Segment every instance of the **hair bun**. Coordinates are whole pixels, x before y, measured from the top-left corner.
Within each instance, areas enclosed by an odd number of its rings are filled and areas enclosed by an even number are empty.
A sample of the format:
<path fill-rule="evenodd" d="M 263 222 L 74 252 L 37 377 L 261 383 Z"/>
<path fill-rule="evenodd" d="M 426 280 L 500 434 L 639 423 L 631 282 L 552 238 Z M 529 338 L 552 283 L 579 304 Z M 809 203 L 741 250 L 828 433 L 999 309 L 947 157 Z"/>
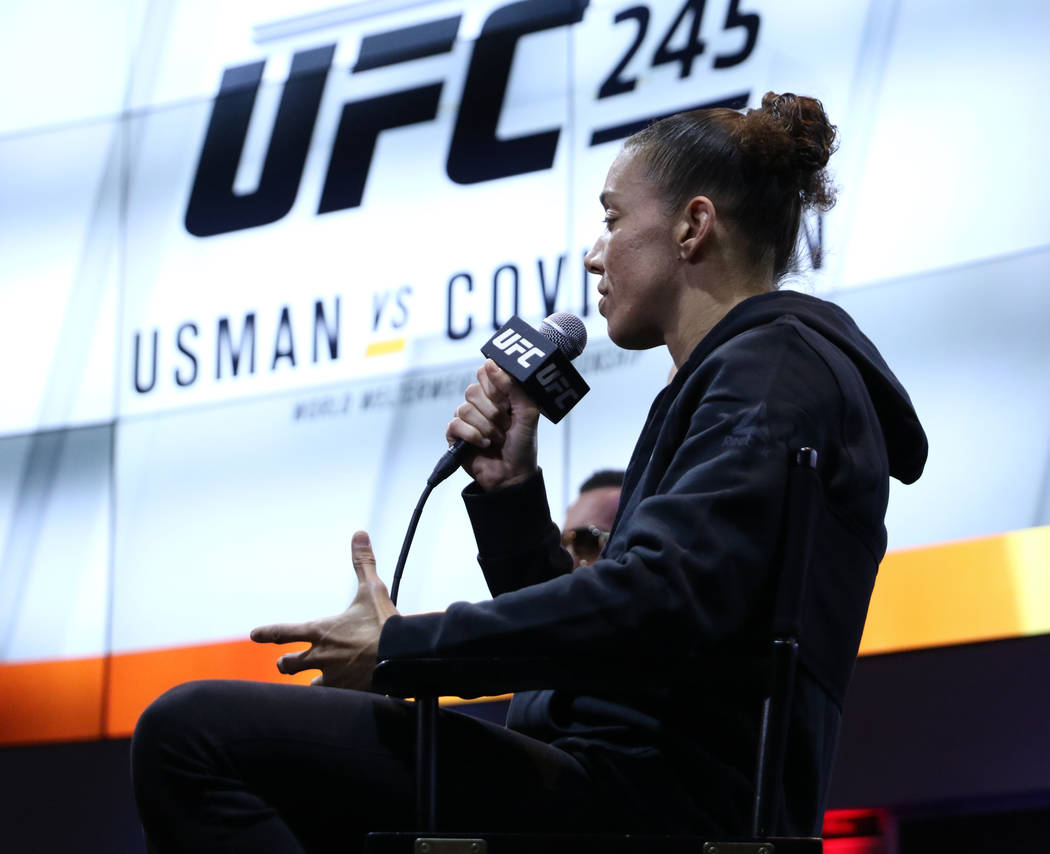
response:
<path fill-rule="evenodd" d="M 725 107 L 693 110 L 659 119 L 627 139 L 624 151 L 640 157 L 647 176 L 663 195 L 668 214 L 677 216 L 695 195 L 707 195 L 746 250 L 748 261 L 763 271 L 771 261 L 773 280 L 778 282 L 788 269 L 797 266 L 798 237 L 804 213 L 813 209 L 826 210 L 833 205 L 834 191 L 825 167 L 834 149 L 836 132 L 818 100 L 794 95 L 767 93 L 760 108 L 743 112 Z"/>
<path fill-rule="evenodd" d="M 837 130 L 830 122 L 819 99 L 788 93 L 768 92 L 763 96 L 761 108 L 747 111 L 740 123 L 736 138 L 739 148 L 759 168 L 791 177 L 796 180 L 804 205 L 828 210 L 834 203 L 834 190 L 825 169 L 831 155 L 835 151 Z"/>

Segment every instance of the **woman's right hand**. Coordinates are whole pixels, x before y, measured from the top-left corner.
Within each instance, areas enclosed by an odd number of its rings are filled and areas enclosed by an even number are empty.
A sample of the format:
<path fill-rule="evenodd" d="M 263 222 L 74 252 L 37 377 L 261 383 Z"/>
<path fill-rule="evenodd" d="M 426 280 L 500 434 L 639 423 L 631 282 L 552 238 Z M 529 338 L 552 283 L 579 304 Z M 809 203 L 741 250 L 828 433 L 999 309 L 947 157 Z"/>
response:
<path fill-rule="evenodd" d="M 478 381 L 467 388 L 464 402 L 459 405 L 446 430 L 446 438 L 450 444 L 462 439 L 478 449 L 462 466 L 484 490 L 489 491 L 524 481 L 537 471 L 537 441 L 538 409 L 515 381 L 488 358 L 477 372 Z"/>

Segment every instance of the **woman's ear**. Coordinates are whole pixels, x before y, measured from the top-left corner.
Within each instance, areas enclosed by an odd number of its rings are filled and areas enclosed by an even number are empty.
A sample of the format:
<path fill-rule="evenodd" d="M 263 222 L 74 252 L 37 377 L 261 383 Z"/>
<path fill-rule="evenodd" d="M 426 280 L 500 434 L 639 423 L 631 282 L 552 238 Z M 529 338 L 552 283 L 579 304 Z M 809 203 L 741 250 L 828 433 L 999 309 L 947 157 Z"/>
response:
<path fill-rule="evenodd" d="M 676 235 L 681 261 L 692 261 L 698 259 L 703 248 L 707 243 L 713 233 L 716 219 L 716 211 L 713 203 L 707 196 L 696 196 L 689 200 L 684 209 L 676 231 Z"/>

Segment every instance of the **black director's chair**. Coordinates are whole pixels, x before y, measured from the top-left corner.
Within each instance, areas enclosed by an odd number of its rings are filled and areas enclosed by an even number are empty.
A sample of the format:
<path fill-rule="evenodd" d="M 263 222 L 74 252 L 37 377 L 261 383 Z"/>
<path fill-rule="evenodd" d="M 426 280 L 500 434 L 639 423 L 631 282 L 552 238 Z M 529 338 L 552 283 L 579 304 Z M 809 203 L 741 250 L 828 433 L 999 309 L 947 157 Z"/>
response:
<path fill-rule="evenodd" d="M 498 854 L 590 852 L 632 854 L 821 854 L 822 839 L 773 836 L 781 806 L 779 798 L 798 655 L 799 625 L 821 486 L 816 469 L 818 452 L 804 447 L 792 454 L 786 499 L 783 562 L 778 583 L 771 638 L 769 684 L 762 711 L 750 838 L 726 840 L 699 836 L 659 836 L 636 834 L 559 834 L 436 832 L 437 751 L 436 725 L 439 696 L 473 697 L 564 686 L 580 687 L 581 674 L 591 671 L 566 662 L 535 659 L 401 659 L 381 661 L 375 670 L 375 689 L 393 696 L 416 698 L 417 718 L 416 769 L 417 831 L 368 834 L 365 850 L 371 854 Z"/>

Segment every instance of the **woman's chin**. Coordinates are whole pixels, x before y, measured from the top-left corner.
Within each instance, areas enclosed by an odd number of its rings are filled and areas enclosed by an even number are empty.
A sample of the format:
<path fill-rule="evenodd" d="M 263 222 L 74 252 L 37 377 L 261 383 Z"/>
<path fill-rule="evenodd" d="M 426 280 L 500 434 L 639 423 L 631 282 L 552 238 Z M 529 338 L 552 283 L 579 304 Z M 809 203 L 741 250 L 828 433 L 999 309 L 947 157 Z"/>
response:
<path fill-rule="evenodd" d="M 608 337 L 618 347 L 628 350 L 645 350 L 663 345 L 665 343 L 660 336 L 652 334 L 644 330 L 626 328 L 616 323 L 615 317 L 606 316 Z"/>
<path fill-rule="evenodd" d="M 618 347 L 629 350 L 640 349 L 634 341 L 631 335 L 626 331 L 617 327 L 612 322 L 608 322 L 608 335 L 610 340 Z"/>

